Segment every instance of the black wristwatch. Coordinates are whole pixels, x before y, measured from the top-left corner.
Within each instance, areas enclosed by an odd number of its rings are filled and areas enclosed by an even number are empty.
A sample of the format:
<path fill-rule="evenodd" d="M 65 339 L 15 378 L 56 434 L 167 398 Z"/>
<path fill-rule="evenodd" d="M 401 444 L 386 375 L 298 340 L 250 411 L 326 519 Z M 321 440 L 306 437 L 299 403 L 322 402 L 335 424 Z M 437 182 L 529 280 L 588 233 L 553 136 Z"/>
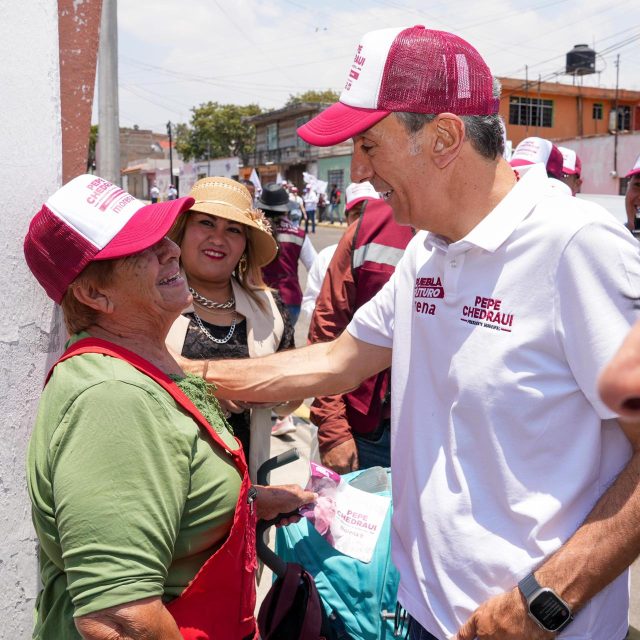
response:
<path fill-rule="evenodd" d="M 544 630 L 557 633 L 563 629 L 574 619 L 569 605 L 550 588 L 542 587 L 531 572 L 517 584 L 527 603 L 529 616 Z"/>

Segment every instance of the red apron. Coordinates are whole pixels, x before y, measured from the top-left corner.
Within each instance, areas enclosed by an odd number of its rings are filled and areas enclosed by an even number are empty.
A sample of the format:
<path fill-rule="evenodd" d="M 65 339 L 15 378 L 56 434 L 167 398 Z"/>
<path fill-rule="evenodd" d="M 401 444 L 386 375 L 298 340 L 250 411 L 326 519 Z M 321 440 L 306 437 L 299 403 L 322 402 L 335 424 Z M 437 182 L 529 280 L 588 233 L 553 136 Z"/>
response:
<path fill-rule="evenodd" d="M 247 500 L 250 481 L 241 445 L 237 450 L 229 450 L 213 428 L 190 400 L 169 377 L 149 362 L 131 351 L 107 341 L 95 338 L 83 338 L 68 348 L 55 365 L 73 356 L 88 353 L 98 353 L 124 360 L 143 373 L 149 376 L 168 392 L 233 460 L 242 477 L 242 483 L 231 529 L 225 542 L 205 563 L 180 596 L 166 605 L 177 624 L 184 640 L 240 640 L 246 638 L 259 638 L 254 613 L 256 596 L 254 575 L 256 566 L 255 533 L 256 517 Z M 53 371 L 52 367 L 45 384 Z"/>

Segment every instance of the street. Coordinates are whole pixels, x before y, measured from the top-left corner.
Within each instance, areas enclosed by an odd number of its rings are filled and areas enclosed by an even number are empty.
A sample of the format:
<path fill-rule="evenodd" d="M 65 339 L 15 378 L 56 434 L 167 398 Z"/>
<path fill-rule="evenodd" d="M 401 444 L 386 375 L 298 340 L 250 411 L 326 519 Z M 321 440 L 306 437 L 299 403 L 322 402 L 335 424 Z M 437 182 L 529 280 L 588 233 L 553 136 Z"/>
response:
<path fill-rule="evenodd" d="M 271 437 L 272 455 L 276 455 L 293 447 L 297 448 L 301 455 L 300 460 L 272 473 L 271 482 L 275 484 L 296 482 L 304 486 L 308 476 L 308 460 L 311 452 L 311 456 L 317 455 L 317 446 L 315 442 L 315 427 L 300 419 L 296 419 L 298 427 L 294 433 L 279 437 Z M 631 583 L 630 623 L 633 628 L 628 636 L 628 640 L 640 640 L 640 592 L 640 558 L 632 565 Z M 317 251 L 331 244 L 338 242 L 346 227 L 330 226 L 317 226 L 316 233 L 310 236 L 313 244 Z M 301 317 L 296 326 L 295 338 L 297 347 L 306 345 L 309 318 Z M 261 580 L 259 587 L 258 602 L 262 600 L 270 585 L 270 578 Z M 299 268 L 299 277 L 303 291 L 306 283 L 306 271 L 302 264 Z M 307 399 L 306 404 L 310 404 L 311 399 Z"/>

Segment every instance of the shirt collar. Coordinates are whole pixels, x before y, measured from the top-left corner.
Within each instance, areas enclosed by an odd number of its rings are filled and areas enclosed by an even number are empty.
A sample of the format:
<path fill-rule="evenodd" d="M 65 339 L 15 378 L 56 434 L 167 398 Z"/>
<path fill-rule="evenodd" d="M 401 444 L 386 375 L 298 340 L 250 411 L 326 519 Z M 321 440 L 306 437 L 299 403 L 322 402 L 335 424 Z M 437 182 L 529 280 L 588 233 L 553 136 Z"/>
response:
<path fill-rule="evenodd" d="M 488 215 L 483 218 L 466 236 L 454 243 L 447 244 L 442 237 L 429 232 L 425 240 L 425 246 L 442 248 L 448 253 L 460 253 L 467 250 L 472 246 L 476 246 L 487 251 L 494 252 L 502 245 L 549 189 L 549 184 L 545 168 L 542 164 L 537 164 L 528 169 L 509 192 Z"/>

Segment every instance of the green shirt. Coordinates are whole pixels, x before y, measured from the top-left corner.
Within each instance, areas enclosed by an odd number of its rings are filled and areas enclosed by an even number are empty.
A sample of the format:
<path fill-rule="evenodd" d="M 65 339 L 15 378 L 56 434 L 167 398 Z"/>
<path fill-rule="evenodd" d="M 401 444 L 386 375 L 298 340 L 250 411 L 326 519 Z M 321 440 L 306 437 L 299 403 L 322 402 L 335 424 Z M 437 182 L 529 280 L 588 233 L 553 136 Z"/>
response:
<path fill-rule="evenodd" d="M 73 357 L 57 366 L 43 393 L 28 451 L 27 476 L 34 525 L 40 542 L 40 565 L 43 588 L 37 600 L 34 639 L 79 640 L 72 618 L 146 597 L 162 596 L 166 601 L 180 594 L 205 561 L 218 548 L 230 529 L 242 479 L 231 461 L 157 383 L 122 360 L 97 354 L 87 354 Z M 230 449 L 238 446 L 218 414 L 215 400 L 204 412 Z"/>

